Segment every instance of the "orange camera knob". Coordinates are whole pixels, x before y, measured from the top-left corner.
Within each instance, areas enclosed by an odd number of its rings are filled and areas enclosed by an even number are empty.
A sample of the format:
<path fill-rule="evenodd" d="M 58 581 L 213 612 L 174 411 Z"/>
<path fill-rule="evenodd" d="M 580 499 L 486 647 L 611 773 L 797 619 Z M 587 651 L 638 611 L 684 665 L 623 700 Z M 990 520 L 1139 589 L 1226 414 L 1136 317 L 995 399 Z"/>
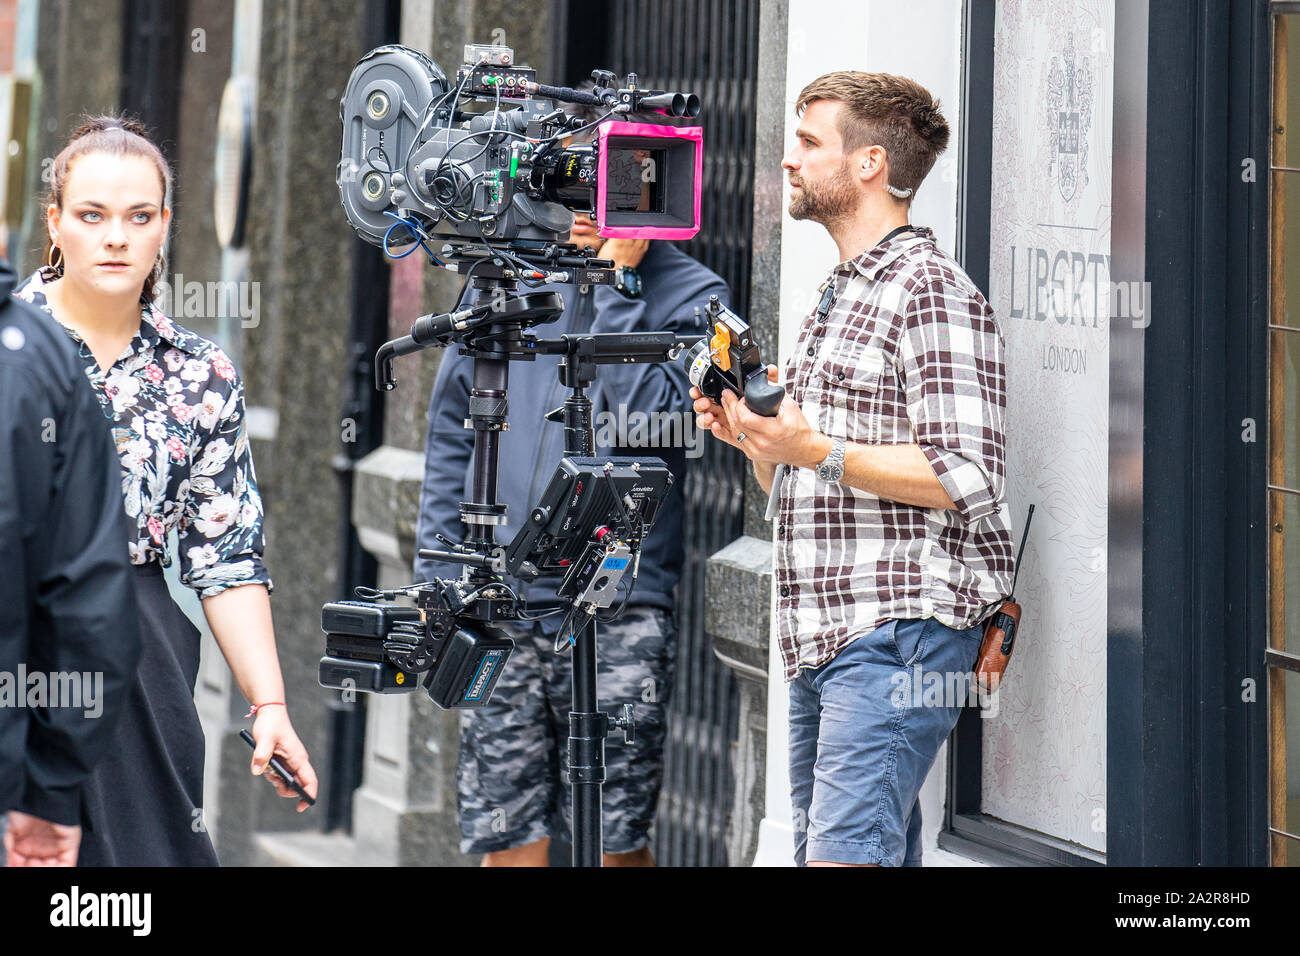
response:
<path fill-rule="evenodd" d="M 729 329 L 722 323 L 718 323 L 715 327 L 715 334 L 711 341 L 710 350 L 714 363 L 723 371 L 729 371 L 731 366 L 729 350 L 731 341 Z"/>

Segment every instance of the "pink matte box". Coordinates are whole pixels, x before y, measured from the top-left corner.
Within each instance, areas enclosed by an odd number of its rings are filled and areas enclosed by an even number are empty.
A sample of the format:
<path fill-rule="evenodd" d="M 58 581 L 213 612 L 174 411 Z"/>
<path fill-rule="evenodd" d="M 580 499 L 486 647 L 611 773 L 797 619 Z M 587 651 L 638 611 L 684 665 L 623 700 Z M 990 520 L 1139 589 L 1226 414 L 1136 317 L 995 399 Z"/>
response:
<path fill-rule="evenodd" d="M 694 237 L 700 229 L 702 173 L 702 127 L 675 127 L 620 121 L 609 121 L 598 126 L 598 147 L 602 165 L 598 175 L 597 208 L 597 228 L 600 236 L 607 238 L 686 239 Z M 606 179 L 604 165 L 607 155 L 607 138 L 611 136 L 644 136 L 658 138 L 690 139 L 695 141 L 695 165 L 694 226 L 669 227 L 607 226 L 605 220 L 606 198 Z"/>

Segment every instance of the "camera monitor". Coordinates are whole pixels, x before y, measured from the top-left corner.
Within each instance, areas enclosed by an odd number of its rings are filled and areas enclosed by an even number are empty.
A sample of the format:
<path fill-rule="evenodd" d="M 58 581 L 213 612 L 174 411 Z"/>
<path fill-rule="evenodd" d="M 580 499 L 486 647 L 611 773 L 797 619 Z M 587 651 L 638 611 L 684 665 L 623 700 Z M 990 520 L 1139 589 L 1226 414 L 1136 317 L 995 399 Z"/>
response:
<path fill-rule="evenodd" d="M 656 458 L 639 459 L 626 457 L 592 458 L 566 457 L 559 463 L 541 499 L 506 550 L 506 565 L 512 574 L 534 577 L 539 573 L 564 572 L 582 557 L 593 534 L 600 526 L 611 526 L 639 545 L 654 524 L 659 507 L 673 484 L 673 476 L 663 461 Z M 528 574 L 525 562 L 532 566 L 532 575 Z"/>

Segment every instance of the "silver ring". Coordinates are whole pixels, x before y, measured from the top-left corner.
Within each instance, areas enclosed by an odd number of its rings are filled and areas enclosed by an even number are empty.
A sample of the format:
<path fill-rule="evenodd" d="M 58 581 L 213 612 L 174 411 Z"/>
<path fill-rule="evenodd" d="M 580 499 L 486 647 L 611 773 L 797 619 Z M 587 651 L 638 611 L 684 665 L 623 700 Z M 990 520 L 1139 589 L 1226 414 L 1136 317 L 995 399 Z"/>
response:
<path fill-rule="evenodd" d="M 737 434 L 737 442 L 743 442 L 747 436 L 743 432 Z"/>

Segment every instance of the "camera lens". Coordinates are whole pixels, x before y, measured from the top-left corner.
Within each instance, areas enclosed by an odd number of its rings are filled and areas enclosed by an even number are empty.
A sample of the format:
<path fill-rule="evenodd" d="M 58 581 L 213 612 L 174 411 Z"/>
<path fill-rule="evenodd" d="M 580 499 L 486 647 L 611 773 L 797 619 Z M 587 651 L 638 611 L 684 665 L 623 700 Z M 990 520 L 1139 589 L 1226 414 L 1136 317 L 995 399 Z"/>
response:
<path fill-rule="evenodd" d="M 387 95 L 379 90 L 370 95 L 367 101 L 367 113 L 372 119 L 381 120 L 388 114 L 390 103 Z"/>

